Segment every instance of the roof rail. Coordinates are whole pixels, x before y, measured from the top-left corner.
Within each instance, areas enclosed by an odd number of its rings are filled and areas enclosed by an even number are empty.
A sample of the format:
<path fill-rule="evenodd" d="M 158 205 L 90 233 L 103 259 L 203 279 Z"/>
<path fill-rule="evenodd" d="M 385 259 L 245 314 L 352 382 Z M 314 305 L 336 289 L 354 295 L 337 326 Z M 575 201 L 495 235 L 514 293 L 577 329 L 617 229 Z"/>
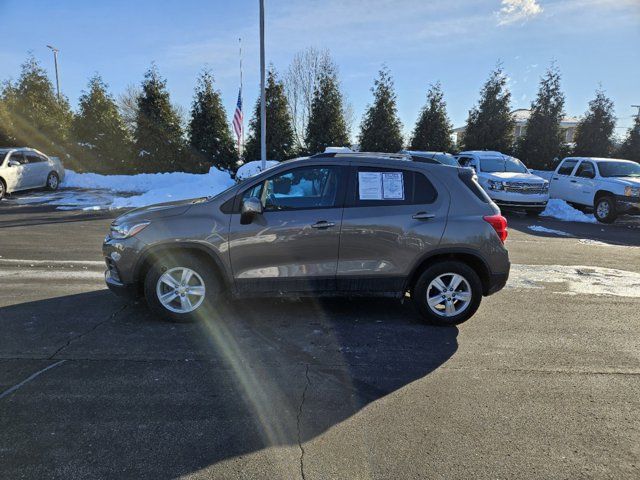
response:
<path fill-rule="evenodd" d="M 323 152 L 310 156 L 310 158 L 323 158 L 342 157 L 340 156 L 349 157 L 379 157 L 402 160 L 410 160 L 410 155 L 408 154 L 397 153 L 377 152 Z"/>

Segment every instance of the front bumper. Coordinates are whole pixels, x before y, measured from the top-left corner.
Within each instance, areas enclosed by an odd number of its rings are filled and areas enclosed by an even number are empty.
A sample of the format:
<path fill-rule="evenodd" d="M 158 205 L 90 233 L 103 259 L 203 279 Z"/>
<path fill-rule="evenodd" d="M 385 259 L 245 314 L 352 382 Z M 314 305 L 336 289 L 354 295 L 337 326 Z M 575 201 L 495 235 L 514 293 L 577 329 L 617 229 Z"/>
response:
<path fill-rule="evenodd" d="M 138 287 L 134 284 L 125 284 L 114 278 L 110 269 L 105 270 L 105 282 L 108 288 L 114 293 L 119 296 L 130 299 L 134 299 L 139 297 Z"/>
<path fill-rule="evenodd" d="M 640 198 L 621 195 L 616 195 L 616 208 L 619 213 L 632 214 L 640 214 Z"/>
<path fill-rule="evenodd" d="M 546 208 L 547 201 L 541 202 L 524 202 L 518 201 L 518 202 L 498 200 L 494 199 L 494 203 L 501 207 L 510 208 L 538 208 L 542 209 Z"/>

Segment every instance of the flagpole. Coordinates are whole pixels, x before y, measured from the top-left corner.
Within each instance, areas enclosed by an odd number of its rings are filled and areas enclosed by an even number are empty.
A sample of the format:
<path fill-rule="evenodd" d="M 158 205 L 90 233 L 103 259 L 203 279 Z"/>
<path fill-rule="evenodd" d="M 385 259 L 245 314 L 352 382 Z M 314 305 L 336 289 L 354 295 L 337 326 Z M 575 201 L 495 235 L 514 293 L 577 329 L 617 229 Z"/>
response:
<path fill-rule="evenodd" d="M 242 55 L 242 41 L 239 37 L 239 54 L 240 76 L 240 96 L 241 104 L 243 104 L 242 98 L 243 80 Z M 243 158 L 244 133 L 243 117 L 241 123 L 241 134 L 238 139 L 238 148 L 239 154 L 241 161 Z"/>
<path fill-rule="evenodd" d="M 265 88 L 265 63 L 264 26 L 264 0 L 260 0 L 259 4 L 260 8 L 260 67 L 261 89 L 260 116 L 261 123 L 260 127 L 261 161 L 261 169 L 266 170 L 266 111 Z"/>

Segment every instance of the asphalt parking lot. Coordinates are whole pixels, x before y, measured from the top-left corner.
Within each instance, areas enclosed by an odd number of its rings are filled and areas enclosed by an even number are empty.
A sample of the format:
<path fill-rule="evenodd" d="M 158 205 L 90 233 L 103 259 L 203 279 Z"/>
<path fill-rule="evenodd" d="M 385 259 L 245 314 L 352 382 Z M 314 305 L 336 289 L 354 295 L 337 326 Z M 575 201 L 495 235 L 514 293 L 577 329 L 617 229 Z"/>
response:
<path fill-rule="evenodd" d="M 0 469 L 2 478 L 309 478 L 448 478 L 640 478 L 640 220 L 627 218 L 612 226 L 580 224 L 510 215 L 509 251 L 515 268 L 508 288 L 486 299 L 473 319 L 456 329 L 425 327 L 407 302 L 380 300 L 256 300 L 223 304 L 217 316 L 202 324 L 176 325 L 155 319 L 143 305 L 113 297 L 103 286 L 100 247 L 113 213 L 56 210 L 49 206 L 0 204 Z M 533 224 L 566 234 L 532 231 Z"/>

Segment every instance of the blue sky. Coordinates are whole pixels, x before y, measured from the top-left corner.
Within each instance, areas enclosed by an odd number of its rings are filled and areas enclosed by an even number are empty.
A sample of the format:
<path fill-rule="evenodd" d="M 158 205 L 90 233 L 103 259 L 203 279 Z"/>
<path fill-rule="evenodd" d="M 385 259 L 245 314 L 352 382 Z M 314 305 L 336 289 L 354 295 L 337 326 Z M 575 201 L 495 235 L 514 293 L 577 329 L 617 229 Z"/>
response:
<path fill-rule="evenodd" d="M 441 80 L 450 116 L 455 126 L 463 124 L 490 70 L 500 59 L 509 78 L 514 108 L 528 107 L 537 90 L 538 78 L 554 58 L 562 72 L 567 114 L 582 115 L 600 83 L 615 102 L 619 134 L 624 134 L 635 112 L 630 105 L 640 103 L 640 0 L 324 0 L 266 0 L 266 37 L 267 59 L 283 74 L 295 52 L 310 46 L 329 49 L 339 66 L 343 88 L 355 114 L 354 133 L 357 133 L 362 113 L 371 99 L 370 87 L 381 64 L 389 66 L 396 83 L 399 113 L 407 134 L 412 128 L 430 83 Z M 212 69 L 229 115 L 233 114 L 238 86 L 238 37 L 243 37 L 245 74 L 245 114 L 247 118 L 259 92 L 258 0 L 106 1 L 59 1 L 0 0 L 0 22 L 3 28 L 0 44 L 0 79 L 15 78 L 29 50 L 53 76 L 53 60 L 45 45 L 52 44 L 59 48 L 61 88 L 76 108 L 77 99 L 92 74 L 99 71 L 116 96 L 130 84 L 138 84 L 153 60 L 167 79 L 173 102 L 189 108 L 197 73 L 206 66 Z"/>

